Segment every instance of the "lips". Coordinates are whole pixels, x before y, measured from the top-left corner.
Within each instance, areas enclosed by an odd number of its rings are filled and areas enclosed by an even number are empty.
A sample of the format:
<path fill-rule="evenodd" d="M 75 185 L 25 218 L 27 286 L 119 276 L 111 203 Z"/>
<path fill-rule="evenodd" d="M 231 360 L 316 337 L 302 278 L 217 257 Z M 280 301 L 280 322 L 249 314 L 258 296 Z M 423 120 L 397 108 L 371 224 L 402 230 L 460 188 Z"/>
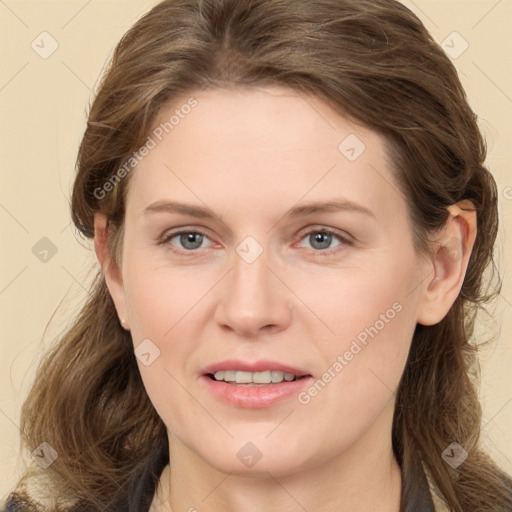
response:
<path fill-rule="evenodd" d="M 303 369 L 268 360 L 261 360 L 254 362 L 247 362 L 236 360 L 227 360 L 205 367 L 201 374 L 201 381 L 209 392 L 221 401 L 237 408 L 254 409 L 259 409 L 272 406 L 295 396 L 305 387 L 311 385 L 314 379 L 308 371 Z"/>

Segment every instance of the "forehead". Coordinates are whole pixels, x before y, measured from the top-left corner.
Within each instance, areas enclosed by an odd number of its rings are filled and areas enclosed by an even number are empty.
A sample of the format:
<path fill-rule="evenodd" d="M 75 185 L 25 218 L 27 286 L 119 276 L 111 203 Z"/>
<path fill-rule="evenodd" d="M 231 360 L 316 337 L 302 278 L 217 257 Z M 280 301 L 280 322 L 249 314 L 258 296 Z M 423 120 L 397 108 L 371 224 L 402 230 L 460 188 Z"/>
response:
<path fill-rule="evenodd" d="M 267 87 L 256 89 L 215 89 L 195 92 L 174 100 L 161 110 L 149 134 L 153 147 L 136 167 L 131 178 L 128 206 L 139 212 L 152 201 L 168 198 L 188 200 L 197 203 L 203 199 L 213 207 L 224 208 L 227 201 L 238 208 L 238 212 L 257 206 L 270 211 L 284 205 L 291 206 L 302 199 L 318 200 L 329 195 L 329 200 L 338 196 L 386 210 L 390 203 L 401 199 L 391 171 L 384 140 L 376 133 L 340 115 L 318 98 L 281 87 Z"/>

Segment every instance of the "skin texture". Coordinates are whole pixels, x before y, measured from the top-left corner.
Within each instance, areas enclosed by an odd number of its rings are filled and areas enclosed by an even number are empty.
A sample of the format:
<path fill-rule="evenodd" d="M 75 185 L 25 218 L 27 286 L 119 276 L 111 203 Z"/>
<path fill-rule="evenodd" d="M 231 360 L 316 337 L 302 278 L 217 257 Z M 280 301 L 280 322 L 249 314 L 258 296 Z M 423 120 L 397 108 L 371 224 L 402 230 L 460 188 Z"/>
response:
<path fill-rule="evenodd" d="M 198 105 L 156 145 L 132 172 L 126 209 L 121 268 L 111 263 L 106 247 L 105 217 L 96 215 L 95 249 L 124 328 L 130 329 L 135 347 L 148 338 L 161 352 L 148 367 L 138 362 L 147 393 L 168 429 L 172 473 L 165 468 L 152 511 L 249 511 L 399 511 L 400 472 L 392 452 L 391 431 L 395 394 L 403 371 L 416 323 L 435 324 L 444 317 L 459 293 L 476 233 L 476 215 L 454 205 L 444 230 L 436 234 L 433 256 L 423 257 L 415 253 L 406 200 L 398 190 L 382 137 L 340 116 L 321 100 L 282 87 L 199 91 L 165 107 L 154 125 L 158 126 L 193 95 Z M 295 396 L 263 409 L 244 409 L 221 402 L 208 391 L 200 377 L 204 366 L 233 358 L 249 361 L 270 359 L 304 369 L 319 380 L 367 327 L 385 325 L 356 353 L 306 405 Z M 348 200 L 370 210 L 371 215 L 351 210 L 328 211 L 292 218 L 285 213 L 299 204 Z M 177 201 L 208 209 L 215 217 L 208 219 L 173 213 L 143 213 L 147 206 L 161 200 Z M 159 245 L 158 241 L 179 228 L 206 233 L 200 248 L 186 251 L 178 235 Z M 351 133 L 364 143 L 366 149 L 352 162 L 337 147 Z M 250 235 L 264 251 L 250 264 L 235 250 Z M 253 467 L 246 467 L 236 455 L 249 441 L 256 446 L 262 457 Z M 328 249 L 319 249 L 314 234 L 327 228 L 347 239 L 344 243 L 333 237 Z"/>

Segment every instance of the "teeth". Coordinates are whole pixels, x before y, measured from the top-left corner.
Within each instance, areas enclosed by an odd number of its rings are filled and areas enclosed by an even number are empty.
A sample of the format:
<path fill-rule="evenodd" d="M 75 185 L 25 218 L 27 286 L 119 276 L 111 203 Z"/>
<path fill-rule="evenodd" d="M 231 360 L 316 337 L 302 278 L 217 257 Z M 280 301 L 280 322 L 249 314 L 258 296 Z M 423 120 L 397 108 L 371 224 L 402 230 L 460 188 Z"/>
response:
<path fill-rule="evenodd" d="M 226 371 L 225 370 L 223 379 L 219 379 L 222 380 L 224 380 L 228 382 L 234 382 L 236 379 L 236 372 L 234 371 Z"/>
<path fill-rule="evenodd" d="M 252 374 L 252 382 L 254 383 L 267 384 L 272 382 L 271 372 L 269 371 L 265 371 L 263 372 L 256 372 Z"/>
<path fill-rule="evenodd" d="M 237 371 L 236 373 L 236 377 L 235 379 L 237 384 L 253 383 L 253 374 L 249 372 L 241 371 Z"/>
<path fill-rule="evenodd" d="M 283 372 L 276 371 L 272 371 L 271 374 L 271 378 L 273 383 L 280 382 L 282 381 L 284 376 Z"/>
<path fill-rule="evenodd" d="M 296 379 L 295 375 L 278 371 L 272 371 L 269 370 L 261 372 L 231 371 L 219 371 L 215 372 L 214 377 L 217 381 L 233 382 L 237 384 L 260 384 L 279 383 L 284 380 L 289 382 Z"/>

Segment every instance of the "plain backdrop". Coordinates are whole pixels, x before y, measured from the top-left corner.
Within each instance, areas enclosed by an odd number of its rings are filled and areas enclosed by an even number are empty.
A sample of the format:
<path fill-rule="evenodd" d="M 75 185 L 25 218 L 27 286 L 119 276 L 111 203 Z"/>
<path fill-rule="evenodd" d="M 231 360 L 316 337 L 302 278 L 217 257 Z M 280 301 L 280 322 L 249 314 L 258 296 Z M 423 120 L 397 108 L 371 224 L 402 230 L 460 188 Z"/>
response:
<path fill-rule="evenodd" d="M 120 37 L 145 12 L 158 2 L 146 0 L 86 0 L 46 1 L 0 0 L 0 123 L 0 226 L 2 243 L 0 255 L 0 498 L 9 492 L 24 468 L 19 459 L 19 412 L 41 354 L 68 325 L 84 299 L 97 262 L 90 242 L 78 238 L 70 221 L 69 200 L 77 148 L 86 123 L 86 110 L 105 65 Z M 478 332 L 485 339 L 495 336 L 496 340 L 481 352 L 482 377 L 480 393 L 483 406 L 482 443 L 508 472 L 512 472 L 512 281 L 510 274 L 512 252 L 512 175 L 511 170 L 512 120 L 512 2 L 505 0 L 406 0 L 405 4 L 419 16 L 435 38 L 453 58 L 473 109 L 477 112 L 488 143 L 488 163 L 499 185 L 501 224 L 497 258 L 504 285 L 490 317 L 479 322 Z"/>

